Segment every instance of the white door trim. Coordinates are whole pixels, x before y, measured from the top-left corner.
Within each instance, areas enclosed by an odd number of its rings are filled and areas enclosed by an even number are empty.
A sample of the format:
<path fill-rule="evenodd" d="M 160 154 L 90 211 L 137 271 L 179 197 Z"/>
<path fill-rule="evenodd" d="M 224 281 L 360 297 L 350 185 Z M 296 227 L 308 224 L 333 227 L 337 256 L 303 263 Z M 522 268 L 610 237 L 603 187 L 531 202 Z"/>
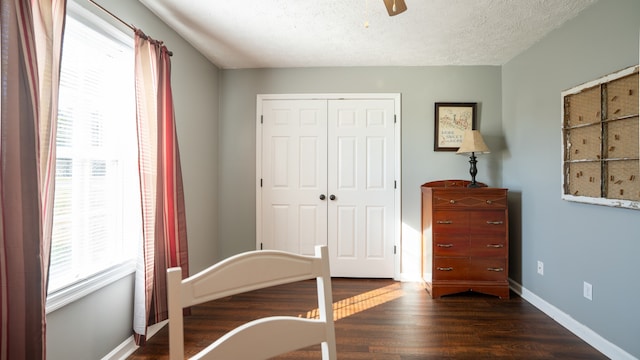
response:
<path fill-rule="evenodd" d="M 401 125 L 401 93 L 320 93 L 318 94 L 258 94 L 256 101 L 256 181 L 255 185 L 256 203 L 256 248 L 259 249 L 262 242 L 262 207 L 260 194 L 261 190 L 262 158 L 262 139 L 261 126 L 262 102 L 265 100 L 290 100 L 313 99 L 331 100 L 336 99 L 392 99 L 394 102 L 395 116 L 394 163 L 394 175 L 396 187 L 395 195 L 394 218 L 395 227 L 394 236 L 394 245 L 395 249 L 394 258 L 394 278 L 398 281 L 401 277 L 402 242 L 401 231 L 402 227 L 401 214 Z"/>

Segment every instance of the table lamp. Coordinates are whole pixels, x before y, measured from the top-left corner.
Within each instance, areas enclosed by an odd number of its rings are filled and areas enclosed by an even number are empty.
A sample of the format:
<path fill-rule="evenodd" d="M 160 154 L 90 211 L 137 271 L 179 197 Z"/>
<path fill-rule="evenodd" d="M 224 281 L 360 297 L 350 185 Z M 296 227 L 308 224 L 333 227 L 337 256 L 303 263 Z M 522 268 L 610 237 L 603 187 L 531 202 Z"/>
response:
<path fill-rule="evenodd" d="M 457 154 L 471 154 L 469 164 L 470 162 L 470 172 L 472 179 L 471 183 L 467 186 L 471 188 L 481 187 L 476 181 L 477 169 L 476 164 L 477 162 L 476 157 L 476 153 L 481 154 L 490 153 L 489 149 L 485 143 L 480 132 L 477 130 L 465 130 L 463 137 L 462 143 L 457 152 Z"/>

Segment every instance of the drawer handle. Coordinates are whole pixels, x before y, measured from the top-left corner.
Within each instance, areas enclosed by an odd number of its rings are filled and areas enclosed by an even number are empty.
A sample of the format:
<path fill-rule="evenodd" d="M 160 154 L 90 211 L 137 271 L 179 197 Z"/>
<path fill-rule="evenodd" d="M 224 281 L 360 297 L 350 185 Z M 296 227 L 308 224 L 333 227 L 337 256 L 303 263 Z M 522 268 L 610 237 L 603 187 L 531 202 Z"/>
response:
<path fill-rule="evenodd" d="M 453 244 L 439 244 L 441 243 L 437 244 L 438 247 L 445 248 L 449 248 L 453 247 Z"/>
<path fill-rule="evenodd" d="M 502 248 L 505 246 L 502 244 L 487 244 L 486 247 L 491 248 Z"/>
<path fill-rule="evenodd" d="M 454 222 L 450 220 L 440 220 L 435 223 L 440 224 L 451 224 Z"/>
<path fill-rule="evenodd" d="M 451 204 L 455 204 L 456 202 L 456 201 L 452 199 L 448 202 Z"/>
<path fill-rule="evenodd" d="M 453 267 L 437 267 L 437 270 L 442 271 L 452 271 L 453 269 Z"/>
<path fill-rule="evenodd" d="M 486 200 L 486 203 L 490 205 L 494 202 L 491 200 Z"/>
<path fill-rule="evenodd" d="M 501 225 L 505 222 L 501 221 L 487 221 L 486 223 L 489 225 Z"/>
<path fill-rule="evenodd" d="M 488 269 L 487 267 L 487 271 L 496 272 L 503 272 L 504 270 L 504 269 L 500 267 L 501 268 L 493 268 L 489 267 Z"/>

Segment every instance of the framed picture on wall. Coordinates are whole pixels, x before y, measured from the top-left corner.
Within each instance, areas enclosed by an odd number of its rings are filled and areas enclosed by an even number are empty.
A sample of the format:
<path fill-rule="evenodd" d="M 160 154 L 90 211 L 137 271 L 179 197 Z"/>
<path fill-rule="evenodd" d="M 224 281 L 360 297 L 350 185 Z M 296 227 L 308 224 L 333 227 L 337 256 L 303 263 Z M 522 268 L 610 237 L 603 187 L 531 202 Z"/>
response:
<path fill-rule="evenodd" d="M 465 103 L 437 102 L 435 105 L 435 124 L 434 151 L 457 151 L 461 144 L 464 131 L 476 128 L 476 113 L 477 103 Z"/>

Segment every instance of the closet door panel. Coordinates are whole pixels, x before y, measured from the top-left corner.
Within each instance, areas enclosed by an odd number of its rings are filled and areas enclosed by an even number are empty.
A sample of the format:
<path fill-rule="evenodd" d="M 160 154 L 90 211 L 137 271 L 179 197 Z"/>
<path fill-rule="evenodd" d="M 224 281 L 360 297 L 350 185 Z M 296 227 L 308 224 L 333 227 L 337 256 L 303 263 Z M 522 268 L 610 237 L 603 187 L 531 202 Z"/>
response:
<path fill-rule="evenodd" d="M 327 169 L 327 109 L 326 100 L 264 100 L 262 111 L 262 176 L 261 207 L 262 249 L 274 249 L 309 255 L 314 255 L 314 246 L 318 244 L 327 244 Z M 325 200 L 320 199 L 321 195 L 325 195 Z"/>
<path fill-rule="evenodd" d="M 394 100 L 329 100 L 328 108 L 328 193 L 335 196 L 328 204 L 329 248 L 331 257 L 332 275 L 337 276 L 366 277 L 393 277 L 394 273 L 394 188 Z M 352 237 L 344 236 L 347 232 L 342 229 L 346 221 L 342 214 L 345 208 L 349 208 L 353 224 L 349 224 L 349 229 L 353 229 Z M 350 249 L 348 254 L 341 249 Z"/>

